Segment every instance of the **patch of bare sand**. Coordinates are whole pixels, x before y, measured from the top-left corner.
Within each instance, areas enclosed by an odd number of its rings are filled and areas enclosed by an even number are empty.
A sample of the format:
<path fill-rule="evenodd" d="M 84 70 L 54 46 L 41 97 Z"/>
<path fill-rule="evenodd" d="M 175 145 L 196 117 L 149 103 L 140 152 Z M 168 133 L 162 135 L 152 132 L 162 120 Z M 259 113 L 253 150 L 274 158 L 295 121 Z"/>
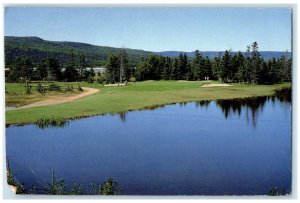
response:
<path fill-rule="evenodd" d="M 121 84 L 108 84 L 103 86 L 106 87 L 112 87 L 121 86 L 125 86 L 125 84 L 123 83 L 119 83 Z"/>
<path fill-rule="evenodd" d="M 229 84 L 205 84 L 199 87 L 202 87 L 206 88 L 213 87 L 224 87 L 233 86 Z"/>
<path fill-rule="evenodd" d="M 45 100 L 41 101 L 39 101 L 26 105 L 16 108 L 17 109 L 23 109 L 35 107 L 51 105 L 60 104 L 69 102 L 85 97 L 96 93 L 99 92 L 99 89 L 83 87 L 82 88 L 85 92 L 82 93 L 77 95 L 69 96 L 61 96 Z"/>

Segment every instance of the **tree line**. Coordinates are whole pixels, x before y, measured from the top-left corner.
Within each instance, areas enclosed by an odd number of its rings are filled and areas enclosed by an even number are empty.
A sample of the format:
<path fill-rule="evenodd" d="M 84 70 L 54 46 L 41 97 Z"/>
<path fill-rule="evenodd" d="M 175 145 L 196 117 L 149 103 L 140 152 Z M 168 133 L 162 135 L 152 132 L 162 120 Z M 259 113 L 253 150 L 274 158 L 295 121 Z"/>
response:
<path fill-rule="evenodd" d="M 86 69 L 87 67 L 85 55 L 81 54 L 76 56 L 72 51 L 68 63 L 63 66 L 60 64 L 58 59 L 50 57 L 43 60 L 35 65 L 29 57 L 19 57 L 15 58 L 11 64 L 9 65 L 5 75 L 6 77 L 6 81 L 11 82 L 23 82 L 35 80 L 60 81 L 68 81 L 68 82 L 85 80 L 88 81 L 92 80 L 95 75 L 93 68 L 89 70 Z"/>
<path fill-rule="evenodd" d="M 139 80 L 158 80 L 162 79 L 167 80 L 209 80 L 207 79 L 219 80 L 223 82 L 234 82 L 260 84 L 275 83 L 286 81 L 291 81 L 291 73 L 292 59 L 288 58 L 287 54 L 279 58 L 275 58 L 268 60 L 264 60 L 260 55 L 258 49 L 258 45 L 255 41 L 252 45 L 247 47 L 247 50 L 244 54 L 240 52 L 233 54 L 230 50 L 226 50 L 223 56 L 215 57 L 212 61 L 207 57 L 202 56 L 201 52 L 198 50 L 195 51 L 195 57 L 189 60 L 186 54 L 180 54 L 178 58 L 172 58 L 153 55 L 145 59 L 138 64 L 136 71 L 136 78 Z"/>
<path fill-rule="evenodd" d="M 261 56 L 258 49 L 258 45 L 255 41 L 252 45 L 247 46 L 246 53 L 238 52 L 234 54 L 230 50 L 226 50 L 222 57 L 220 52 L 218 57 L 211 59 L 204 57 L 200 51 L 196 49 L 194 58 L 188 58 L 186 54 L 182 53 L 177 57 L 172 58 L 155 55 L 150 55 L 140 60 L 135 68 L 129 64 L 127 55 L 124 48 L 117 53 L 111 53 L 107 58 L 105 66 L 106 71 L 103 75 L 99 74 L 98 82 L 113 83 L 136 80 L 140 81 L 147 80 L 189 80 L 193 81 L 200 80 L 219 80 L 223 82 L 234 82 L 258 84 L 269 84 L 287 81 L 291 81 L 291 72 L 292 60 L 287 54 L 280 57 L 267 60 L 264 60 Z M 21 78 L 24 80 L 45 80 L 68 81 L 77 81 L 84 80 L 92 82 L 94 81 L 95 74 L 92 68 L 90 70 L 86 70 L 87 65 L 85 56 L 83 54 L 77 55 L 71 53 L 68 64 L 62 67 L 57 59 L 53 58 L 48 58 L 43 60 L 34 66 L 29 58 L 16 58 L 9 67 L 9 71 L 6 75 L 7 81 L 15 82 Z"/>

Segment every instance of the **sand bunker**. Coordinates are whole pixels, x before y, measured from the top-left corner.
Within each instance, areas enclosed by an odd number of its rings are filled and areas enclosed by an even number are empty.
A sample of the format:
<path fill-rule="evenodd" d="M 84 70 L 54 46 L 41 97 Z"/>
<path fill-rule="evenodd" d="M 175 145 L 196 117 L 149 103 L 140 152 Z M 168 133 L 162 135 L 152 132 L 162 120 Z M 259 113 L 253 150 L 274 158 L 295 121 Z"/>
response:
<path fill-rule="evenodd" d="M 203 87 L 206 88 L 211 87 L 224 87 L 233 86 L 229 84 L 205 84 L 199 87 Z"/>
<path fill-rule="evenodd" d="M 119 84 L 108 84 L 103 86 L 106 87 L 112 87 L 121 86 L 125 86 L 125 84 L 123 83 Z"/>

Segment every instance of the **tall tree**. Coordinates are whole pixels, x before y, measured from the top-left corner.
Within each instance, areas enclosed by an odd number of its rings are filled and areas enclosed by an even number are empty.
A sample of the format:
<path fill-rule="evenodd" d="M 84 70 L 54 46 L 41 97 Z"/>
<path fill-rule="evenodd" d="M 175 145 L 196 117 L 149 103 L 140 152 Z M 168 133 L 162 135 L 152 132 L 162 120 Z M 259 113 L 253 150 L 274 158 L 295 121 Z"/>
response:
<path fill-rule="evenodd" d="M 212 78 L 212 69 L 210 59 L 206 56 L 204 60 L 204 64 L 203 69 L 204 77 L 207 79 Z"/>
<path fill-rule="evenodd" d="M 111 53 L 110 53 L 107 59 L 106 68 L 107 81 L 110 83 L 114 83 L 118 81 L 119 81 L 120 77 L 119 65 L 119 60 L 117 56 Z"/>
<path fill-rule="evenodd" d="M 221 79 L 222 75 L 222 66 L 221 66 L 222 64 L 221 53 L 219 53 L 219 56 L 214 58 L 213 62 L 212 63 L 212 77 L 215 79 L 221 80 L 222 78 Z"/>
<path fill-rule="evenodd" d="M 79 57 L 78 69 L 79 77 L 82 77 L 83 76 L 83 72 L 84 72 L 87 66 L 87 60 L 84 54 L 80 54 Z M 73 62 L 74 60 L 73 65 L 73 67 L 76 67 L 76 63 L 74 59 Z"/>
<path fill-rule="evenodd" d="M 193 61 L 192 64 L 191 70 L 192 74 L 192 79 L 195 80 L 201 80 L 204 74 L 203 73 L 202 61 L 203 61 L 202 53 L 198 50 L 195 51 L 195 56 Z"/>
<path fill-rule="evenodd" d="M 65 82 L 66 81 L 70 82 L 74 81 L 77 81 L 79 79 L 79 75 L 78 70 L 77 70 L 73 67 L 70 66 L 66 67 L 63 75 L 64 75 Z"/>
<path fill-rule="evenodd" d="M 46 79 L 47 77 L 47 68 L 45 62 L 45 60 L 44 60 L 38 64 L 36 71 L 36 75 L 37 79 L 42 80 Z"/>
<path fill-rule="evenodd" d="M 251 54 L 251 67 L 250 72 L 249 74 L 251 83 L 257 83 L 259 79 L 259 71 L 261 63 L 260 53 L 258 51 L 258 46 L 257 42 L 254 42 L 251 46 L 252 49 Z"/>
<path fill-rule="evenodd" d="M 178 74 L 179 72 L 179 62 L 177 58 L 176 57 L 173 61 L 172 66 L 170 79 L 173 80 L 178 80 L 179 76 Z"/>
<path fill-rule="evenodd" d="M 229 82 L 231 80 L 230 75 L 231 66 L 232 62 L 231 61 L 232 59 L 228 50 L 226 50 L 223 57 L 222 56 L 221 69 L 221 78 L 223 82 Z"/>
<path fill-rule="evenodd" d="M 58 81 L 62 79 L 62 75 L 60 65 L 58 60 L 54 58 L 49 58 L 45 60 L 45 64 L 47 69 L 47 79 L 50 80 Z"/>
<path fill-rule="evenodd" d="M 188 62 L 187 56 L 184 52 L 184 54 L 182 53 L 180 53 L 179 57 L 178 72 L 178 78 L 176 78 L 182 80 L 186 79 L 186 77 Z"/>
<path fill-rule="evenodd" d="M 172 64 L 172 62 L 170 58 L 168 57 L 164 58 L 163 59 L 163 68 L 161 76 L 162 79 L 166 80 L 170 79 Z"/>
<path fill-rule="evenodd" d="M 16 58 L 12 63 L 10 66 L 9 71 L 9 77 L 8 75 L 9 81 L 15 82 L 19 80 L 24 81 L 30 81 L 33 75 L 33 65 L 31 61 L 28 57 L 24 57 L 26 58 L 20 57 L 22 58 Z"/>
<path fill-rule="evenodd" d="M 126 81 L 125 74 L 127 71 L 127 65 L 128 61 L 127 61 L 125 49 L 121 49 L 119 52 L 118 56 L 119 64 L 119 82 L 122 83 L 125 79 Z"/>
<path fill-rule="evenodd" d="M 234 79 L 238 81 L 239 82 L 244 82 L 245 77 L 244 62 L 244 58 L 243 54 L 240 51 L 235 55 L 234 60 L 234 66 L 236 71 L 235 74 Z"/>

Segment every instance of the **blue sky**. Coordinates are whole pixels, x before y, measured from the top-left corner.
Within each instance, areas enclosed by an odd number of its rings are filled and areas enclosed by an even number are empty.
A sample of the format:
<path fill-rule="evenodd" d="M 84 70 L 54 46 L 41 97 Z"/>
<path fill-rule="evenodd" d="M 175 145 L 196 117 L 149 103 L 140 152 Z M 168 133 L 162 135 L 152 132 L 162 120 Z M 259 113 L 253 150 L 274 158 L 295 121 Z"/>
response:
<path fill-rule="evenodd" d="M 37 36 L 46 40 L 57 41 L 70 41 L 83 42 L 101 46 L 122 47 L 140 49 L 151 51 L 193 51 L 197 49 L 204 51 L 223 51 L 230 48 L 234 51 L 245 51 L 247 45 L 257 41 L 261 51 L 280 51 L 291 50 L 291 10 L 284 8 L 266 8 L 262 9 L 250 8 L 229 8 L 171 7 L 167 8 L 151 7 L 116 7 L 112 8 L 106 7 L 91 8 L 85 7 L 64 7 L 7 7 L 5 11 L 5 26 L 4 28 L 5 36 Z"/>

